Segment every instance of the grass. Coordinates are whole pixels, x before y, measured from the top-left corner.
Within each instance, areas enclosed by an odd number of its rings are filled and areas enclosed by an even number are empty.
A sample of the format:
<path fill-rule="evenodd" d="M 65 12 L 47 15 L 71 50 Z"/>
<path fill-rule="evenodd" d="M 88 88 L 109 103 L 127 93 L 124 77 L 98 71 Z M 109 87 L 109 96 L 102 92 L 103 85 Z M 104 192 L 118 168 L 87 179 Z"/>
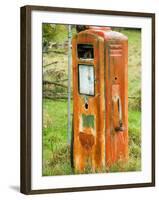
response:
<path fill-rule="evenodd" d="M 128 86 L 129 104 L 129 108 L 136 110 L 140 110 L 140 106 L 141 102 L 140 103 L 141 97 L 141 33 L 140 29 L 137 30 L 135 29 L 130 30 L 123 30 L 122 33 L 126 35 L 129 38 L 128 43 L 129 46 L 128 51 L 128 64 L 129 62 L 128 69 L 128 79 L 129 83 Z M 133 97 L 140 97 L 135 99 Z"/>
<path fill-rule="evenodd" d="M 43 126 L 43 176 L 58 175 L 65 175 L 73 173 L 71 166 L 70 155 L 70 151 L 69 147 L 67 143 L 67 101 L 55 101 L 43 99 L 43 104 L 44 115 Z M 140 136 L 141 130 L 140 131 L 141 123 L 141 112 L 139 111 L 129 110 L 129 159 L 128 163 L 123 165 L 121 162 L 117 163 L 110 168 L 110 172 L 115 172 L 119 171 L 139 171 L 141 168 L 141 134 Z M 45 113 L 47 109 L 47 116 Z"/>
<path fill-rule="evenodd" d="M 67 101 L 55 101 L 43 99 L 43 175 L 50 175 L 55 174 L 57 175 L 62 174 L 66 174 L 70 173 L 71 169 L 70 158 L 70 152 L 69 147 L 67 144 Z"/>
<path fill-rule="evenodd" d="M 140 171 L 141 169 L 141 127 L 141 113 L 142 112 L 129 109 L 128 117 L 128 121 L 129 145 L 129 159 L 127 163 L 124 163 L 120 161 L 112 166 L 110 169 L 110 172 L 118 172 L 120 168 L 120 171 Z"/>
<path fill-rule="evenodd" d="M 43 99 L 43 172 L 42 172 L 44 176 L 59 175 L 67 175 L 73 173 L 71 166 L 70 155 L 70 149 L 67 143 L 67 100 L 57 100 L 59 101 Z M 129 40 L 129 57 L 128 78 L 129 82 L 128 84 L 129 106 L 128 117 L 129 115 L 129 159 L 128 163 L 124 164 L 120 162 L 117 163 L 111 167 L 110 172 L 127 171 L 137 171 L 141 170 L 141 107 L 140 100 L 141 94 L 141 68 L 140 70 L 141 62 L 141 34 L 140 30 L 135 30 L 121 29 L 121 32 L 128 36 Z M 57 61 L 59 63 L 48 66 L 48 68 L 55 69 L 60 69 L 65 71 L 64 76 L 67 77 L 67 54 L 60 54 L 50 53 L 44 55 L 43 59 L 44 65 L 53 61 Z M 47 74 L 44 78 L 51 80 L 54 78 L 52 74 Z"/>

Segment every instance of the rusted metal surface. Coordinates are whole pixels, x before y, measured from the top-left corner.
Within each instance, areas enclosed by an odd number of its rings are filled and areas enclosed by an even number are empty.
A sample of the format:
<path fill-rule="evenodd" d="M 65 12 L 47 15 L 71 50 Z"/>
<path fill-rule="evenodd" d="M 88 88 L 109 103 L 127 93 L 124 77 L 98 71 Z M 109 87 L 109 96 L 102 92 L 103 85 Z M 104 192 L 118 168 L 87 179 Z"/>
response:
<path fill-rule="evenodd" d="M 119 33 L 112 32 L 108 33 L 108 38 L 112 38 L 107 42 L 106 55 L 106 69 L 107 69 L 105 82 L 106 86 L 106 112 L 107 116 L 106 125 L 106 165 L 109 166 L 116 162 L 116 161 L 121 160 L 126 161 L 128 158 L 128 82 L 127 57 L 128 59 L 127 50 L 127 38 Z"/>
<path fill-rule="evenodd" d="M 72 41 L 72 55 L 73 77 L 73 107 L 74 117 L 73 121 L 74 127 L 73 133 L 74 135 L 73 152 L 74 158 L 73 156 L 75 170 L 82 172 L 88 167 L 88 160 L 92 170 L 94 171 L 101 170 L 106 167 L 110 166 L 117 161 L 122 159 L 126 161 L 128 158 L 128 94 L 127 57 L 127 38 L 120 33 L 114 32 L 109 29 L 99 28 L 94 27 L 76 34 Z M 79 69 L 82 65 L 89 67 L 94 67 L 94 94 L 89 92 L 85 94 L 80 92 L 81 83 L 79 83 L 80 78 Z M 90 73 L 88 73 L 84 79 L 85 80 L 83 84 L 87 83 L 89 86 L 90 77 Z M 82 53 L 78 54 L 78 47 L 86 49 L 87 54 L 85 55 Z M 78 46 L 82 44 L 87 44 L 87 46 Z M 92 44 L 93 52 L 90 48 Z"/>

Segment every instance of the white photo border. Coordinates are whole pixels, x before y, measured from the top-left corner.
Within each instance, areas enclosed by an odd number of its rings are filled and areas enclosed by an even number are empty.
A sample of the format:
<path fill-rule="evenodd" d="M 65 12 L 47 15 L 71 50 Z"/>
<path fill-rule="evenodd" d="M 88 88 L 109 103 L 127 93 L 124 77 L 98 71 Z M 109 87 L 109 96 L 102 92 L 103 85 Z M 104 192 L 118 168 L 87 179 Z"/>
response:
<path fill-rule="evenodd" d="M 55 192 L 60 191 L 66 191 L 73 190 L 77 191 L 84 190 L 98 189 L 115 188 L 129 187 L 137 185 L 142 186 L 154 186 L 154 145 L 154 130 L 152 126 L 152 122 L 154 119 L 153 102 L 155 101 L 153 98 L 154 92 L 152 88 L 152 83 L 154 84 L 152 77 L 155 77 L 152 73 L 152 65 L 155 63 L 151 53 L 155 51 L 152 47 L 152 39 L 154 35 L 152 32 L 152 17 L 149 13 L 141 15 L 137 14 L 120 12 L 120 14 L 115 15 L 110 13 L 106 15 L 106 11 L 103 11 L 103 14 L 97 11 L 91 14 L 83 11 L 78 13 L 79 12 L 64 11 L 66 12 L 58 11 L 58 12 L 52 8 L 48 9 L 42 9 L 45 7 L 39 7 L 37 10 L 35 5 L 30 11 L 31 31 L 31 105 L 31 151 L 30 182 L 31 192 L 36 191 L 44 193 L 55 190 Z M 142 48 L 141 61 L 141 67 L 142 107 L 141 127 L 142 133 L 141 135 L 142 139 L 141 149 L 142 155 L 142 167 L 141 171 L 135 172 L 108 173 L 94 174 L 50 176 L 42 176 L 42 41 L 42 23 L 67 24 L 95 25 L 102 26 L 120 27 L 137 28 L 141 28 L 141 44 Z"/>

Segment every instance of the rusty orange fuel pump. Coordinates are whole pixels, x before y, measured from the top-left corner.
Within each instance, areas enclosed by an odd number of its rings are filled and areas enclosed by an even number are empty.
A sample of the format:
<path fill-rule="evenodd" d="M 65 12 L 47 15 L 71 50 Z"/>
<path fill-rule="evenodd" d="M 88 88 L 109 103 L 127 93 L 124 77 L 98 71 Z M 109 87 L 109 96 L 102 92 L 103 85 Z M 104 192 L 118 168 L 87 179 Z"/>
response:
<path fill-rule="evenodd" d="M 119 160 L 126 161 L 128 158 L 128 69 L 127 65 L 128 59 L 128 42 L 127 37 L 120 33 L 113 31 L 109 28 L 103 27 L 89 27 L 89 28 L 80 32 L 73 37 L 72 42 L 72 55 L 73 77 L 73 163 L 75 170 L 81 172 L 89 168 L 94 171 L 99 171 L 110 166 Z"/>

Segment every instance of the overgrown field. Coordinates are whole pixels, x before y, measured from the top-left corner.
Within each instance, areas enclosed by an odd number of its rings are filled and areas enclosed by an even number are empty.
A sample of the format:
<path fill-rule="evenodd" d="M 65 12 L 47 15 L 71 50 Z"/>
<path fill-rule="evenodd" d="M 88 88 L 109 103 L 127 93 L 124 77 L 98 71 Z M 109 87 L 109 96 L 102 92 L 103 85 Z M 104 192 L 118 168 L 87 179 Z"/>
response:
<path fill-rule="evenodd" d="M 61 99 L 55 98 L 57 99 L 51 98 L 52 99 L 43 98 L 43 170 L 42 174 L 45 176 L 58 175 L 65 175 L 73 173 L 71 166 L 70 153 L 70 148 L 67 142 L 67 99 L 65 98 L 67 95 L 67 89 L 49 85 L 42 88 L 47 89 L 54 94 L 63 94 Z M 141 104 L 141 63 L 141 34 L 140 30 L 128 29 L 118 29 L 130 38 L 129 39 L 129 57 L 128 78 L 129 82 L 128 84 L 129 106 L 128 117 L 129 115 L 129 162 L 125 165 L 118 163 L 110 168 L 110 172 L 125 171 L 137 171 L 141 170 Z M 58 48 L 56 52 L 54 48 L 48 50 L 52 53 L 43 54 L 43 66 L 45 66 L 43 69 L 43 80 L 55 81 L 64 84 L 62 85 L 67 85 L 67 48 Z M 62 42 L 67 39 L 67 29 L 62 33 L 61 41 L 58 36 L 58 41 Z M 53 64 L 46 66 L 52 62 Z M 71 110 L 72 108 L 72 101 L 71 103 Z M 61 72 L 59 76 L 59 71 Z"/>

